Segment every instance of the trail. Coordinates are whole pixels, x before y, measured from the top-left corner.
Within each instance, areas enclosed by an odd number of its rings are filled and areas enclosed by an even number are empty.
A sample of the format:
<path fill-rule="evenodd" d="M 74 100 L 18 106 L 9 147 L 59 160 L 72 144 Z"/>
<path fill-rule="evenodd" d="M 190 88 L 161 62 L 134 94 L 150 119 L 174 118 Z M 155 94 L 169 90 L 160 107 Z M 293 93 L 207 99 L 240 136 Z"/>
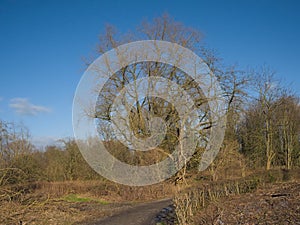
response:
<path fill-rule="evenodd" d="M 109 217 L 100 220 L 93 223 L 93 224 L 100 225 L 152 225 L 153 223 L 153 219 L 155 218 L 156 214 L 160 212 L 163 208 L 168 206 L 172 203 L 170 199 L 163 199 L 165 200 L 154 201 L 156 202 L 143 203 L 136 205 L 132 206 L 129 208 L 123 210 Z"/>

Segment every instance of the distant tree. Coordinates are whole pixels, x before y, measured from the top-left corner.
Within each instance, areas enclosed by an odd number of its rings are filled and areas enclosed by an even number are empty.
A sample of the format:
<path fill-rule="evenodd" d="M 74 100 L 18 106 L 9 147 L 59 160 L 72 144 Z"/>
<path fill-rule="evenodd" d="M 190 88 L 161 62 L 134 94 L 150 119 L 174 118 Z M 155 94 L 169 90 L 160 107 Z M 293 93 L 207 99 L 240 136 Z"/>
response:
<path fill-rule="evenodd" d="M 260 161 L 264 160 L 266 169 L 269 170 L 272 165 L 276 155 L 275 141 L 274 137 L 276 132 L 277 122 L 275 117 L 275 113 L 278 109 L 280 105 L 279 99 L 281 94 L 281 87 L 275 82 L 274 77 L 274 72 L 267 67 L 263 67 L 260 71 L 253 73 L 255 83 L 254 86 L 256 92 L 254 98 L 255 98 L 252 104 L 248 109 L 246 113 L 244 121 L 241 126 L 245 133 L 243 139 L 243 149 L 244 153 L 249 154 L 256 157 L 253 159 Z"/>
<path fill-rule="evenodd" d="M 275 112 L 275 116 L 278 122 L 278 129 L 277 133 L 278 145 L 278 149 L 280 149 L 283 157 L 283 161 L 287 169 L 291 169 L 293 165 L 297 164 L 297 157 L 299 157 L 300 149 L 300 109 L 299 98 L 295 97 L 296 96 L 284 94 L 278 101 L 280 102 L 280 107 L 276 113 Z"/>
<path fill-rule="evenodd" d="M 66 169 L 65 170 L 66 164 L 66 155 L 64 151 L 60 147 L 54 146 L 48 146 L 45 148 L 45 152 L 43 152 L 42 159 L 44 163 L 44 169 L 47 182 L 48 181 L 62 181 L 67 180 Z"/>
<path fill-rule="evenodd" d="M 242 151 L 248 158 L 253 166 L 263 166 L 268 170 L 273 166 L 286 166 L 287 169 L 291 168 L 293 161 L 296 161 L 297 153 L 299 150 L 299 103 L 298 98 L 291 94 L 287 94 L 291 91 L 283 89 L 280 85 L 274 78 L 274 72 L 264 66 L 260 71 L 254 74 L 255 80 L 256 81 L 254 87 L 256 91 L 252 95 L 254 99 L 245 110 L 242 122 L 239 125 L 239 136 L 242 147 Z"/>
<path fill-rule="evenodd" d="M 33 157 L 34 147 L 30 142 L 30 137 L 28 129 L 22 125 L 18 125 L 11 123 L 0 121 L 0 185 L 24 182 L 33 181 L 40 179 L 41 175 L 40 171 L 39 164 Z"/>
<path fill-rule="evenodd" d="M 65 156 L 64 159 L 64 166 L 65 176 L 67 180 L 87 180 L 98 179 L 102 179 L 89 165 L 85 160 L 82 155 L 75 141 L 76 140 L 71 139 L 69 140 L 64 140 L 64 148 L 63 146 Z"/>

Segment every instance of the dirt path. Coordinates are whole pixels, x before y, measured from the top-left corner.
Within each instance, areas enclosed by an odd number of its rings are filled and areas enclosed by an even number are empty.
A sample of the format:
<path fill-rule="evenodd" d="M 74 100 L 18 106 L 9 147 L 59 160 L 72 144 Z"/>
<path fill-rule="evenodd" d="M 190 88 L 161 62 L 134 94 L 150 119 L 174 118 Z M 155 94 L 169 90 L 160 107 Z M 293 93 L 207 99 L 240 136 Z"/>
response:
<path fill-rule="evenodd" d="M 168 206 L 172 203 L 170 199 L 164 199 L 166 200 L 161 200 L 153 202 L 145 203 L 143 203 L 131 206 L 128 208 L 111 216 L 92 223 L 90 224 L 105 225 L 151 225 L 152 222 L 156 214 L 162 210 L 163 208 Z"/>

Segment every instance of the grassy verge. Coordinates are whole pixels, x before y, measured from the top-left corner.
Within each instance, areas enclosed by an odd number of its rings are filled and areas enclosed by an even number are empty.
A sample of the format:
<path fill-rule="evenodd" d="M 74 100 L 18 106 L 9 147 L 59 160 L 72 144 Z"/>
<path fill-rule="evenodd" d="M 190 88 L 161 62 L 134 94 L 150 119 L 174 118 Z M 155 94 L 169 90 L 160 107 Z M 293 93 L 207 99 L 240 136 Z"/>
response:
<path fill-rule="evenodd" d="M 82 197 L 76 194 L 69 194 L 65 196 L 61 199 L 68 202 L 80 203 L 83 202 L 96 202 L 104 205 L 109 204 L 109 202 L 102 200 L 94 198 L 86 197 Z"/>

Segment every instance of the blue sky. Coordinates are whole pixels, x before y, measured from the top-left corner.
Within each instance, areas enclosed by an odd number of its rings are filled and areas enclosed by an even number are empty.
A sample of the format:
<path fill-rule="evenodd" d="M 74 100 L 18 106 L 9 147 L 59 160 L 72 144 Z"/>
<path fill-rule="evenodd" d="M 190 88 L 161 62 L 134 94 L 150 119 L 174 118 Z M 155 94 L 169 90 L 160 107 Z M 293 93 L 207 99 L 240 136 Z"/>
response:
<path fill-rule="evenodd" d="M 99 34 L 103 32 L 106 24 L 111 24 L 117 27 L 120 32 L 132 31 L 144 19 L 151 19 L 166 13 L 170 14 L 174 19 L 188 26 L 198 29 L 205 35 L 203 41 L 210 47 L 215 49 L 228 65 L 237 63 L 244 68 L 248 66 L 253 67 L 267 64 L 277 72 L 278 79 L 282 79 L 284 83 L 289 84 L 299 95 L 300 79 L 299 61 L 300 57 L 300 3 L 296 1 L 253 0 L 243 1 L 173 1 L 169 0 L 161 1 L 45 1 L 32 1 L 0 0 L 0 119 L 7 121 L 22 122 L 29 128 L 35 141 L 45 142 L 55 139 L 72 136 L 72 100 L 77 85 L 85 69 L 84 58 L 94 56 Z"/>

